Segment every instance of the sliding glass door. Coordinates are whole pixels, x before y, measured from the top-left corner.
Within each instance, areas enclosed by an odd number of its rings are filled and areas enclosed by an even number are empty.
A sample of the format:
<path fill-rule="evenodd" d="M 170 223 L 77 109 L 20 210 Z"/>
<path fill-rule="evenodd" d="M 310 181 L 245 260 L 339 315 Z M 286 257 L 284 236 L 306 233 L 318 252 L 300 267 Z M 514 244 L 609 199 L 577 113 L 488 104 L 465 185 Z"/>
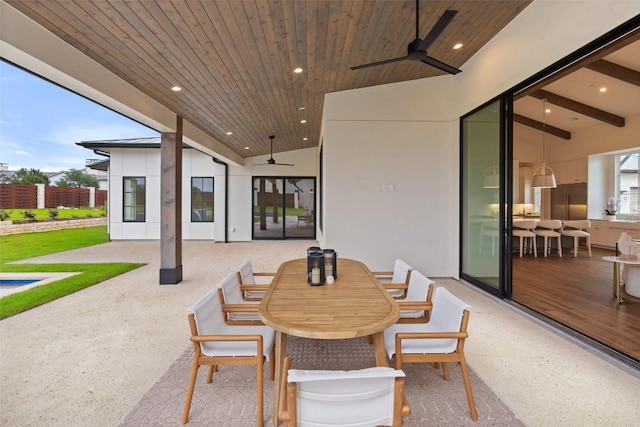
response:
<path fill-rule="evenodd" d="M 460 277 L 483 288 L 496 295 L 505 296 L 505 276 L 504 272 L 507 240 L 505 236 L 506 201 L 507 187 L 505 153 L 505 145 L 506 123 L 503 104 L 499 99 L 464 116 L 461 121 L 461 225 Z"/>
<path fill-rule="evenodd" d="M 305 177 L 253 177 L 253 201 L 252 205 L 253 225 L 253 239 L 286 239 L 290 238 L 315 239 L 316 210 L 315 205 L 315 178 Z"/>

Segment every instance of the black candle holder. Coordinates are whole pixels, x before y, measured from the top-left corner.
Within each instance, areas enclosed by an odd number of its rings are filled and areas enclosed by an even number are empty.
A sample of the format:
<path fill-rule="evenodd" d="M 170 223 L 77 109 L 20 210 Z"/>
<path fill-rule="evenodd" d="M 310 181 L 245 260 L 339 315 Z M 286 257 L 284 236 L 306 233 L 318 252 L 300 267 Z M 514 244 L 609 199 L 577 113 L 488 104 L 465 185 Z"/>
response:
<path fill-rule="evenodd" d="M 323 250 L 325 265 L 325 273 L 326 277 L 332 276 L 336 280 L 338 276 L 337 271 L 337 252 L 333 249 L 325 249 Z"/>
<path fill-rule="evenodd" d="M 307 260 L 308 268 L 307 275 L 308 283 L 314 286 L 318 286 L 324 284 L 325 280 L 325 262 L 324 255 L 322 251 L 313 251 L 308 254 Z"/>

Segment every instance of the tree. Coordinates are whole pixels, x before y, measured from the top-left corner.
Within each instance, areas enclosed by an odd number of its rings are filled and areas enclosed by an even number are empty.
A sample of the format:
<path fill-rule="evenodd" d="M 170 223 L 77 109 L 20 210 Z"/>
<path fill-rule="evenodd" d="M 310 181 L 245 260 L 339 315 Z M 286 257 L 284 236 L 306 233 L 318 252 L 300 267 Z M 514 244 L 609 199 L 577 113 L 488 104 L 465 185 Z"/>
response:
<path fill-rule="evenodd" d="M 72 169 L 67 171 L 63 177 L 57 182 L 57 186 L 61 187 L 89 188 L 90 187 L 99 188 L 100 186 L 99 180 L 96 177 L 86 173 L 81 170 Z"/>
<path fill-rule="evenodd" d="M 14 174 L 9 183 L 16 184 L 31 185 L 38 184 L 42 184 L 49 185 L 50 181 L 48 177 L 44 173 L 37 169 L 31 169 L 21 168 Z"/>

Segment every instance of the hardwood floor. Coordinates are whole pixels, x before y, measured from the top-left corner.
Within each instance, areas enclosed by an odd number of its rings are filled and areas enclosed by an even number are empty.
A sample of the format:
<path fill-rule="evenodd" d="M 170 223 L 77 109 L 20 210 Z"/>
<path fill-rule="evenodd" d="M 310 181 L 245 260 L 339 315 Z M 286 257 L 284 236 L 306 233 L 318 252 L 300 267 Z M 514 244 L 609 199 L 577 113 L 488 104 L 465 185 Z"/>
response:
<path fill-rule="evenodd" d="M 640 303 L 629 303 L 617 304 L 613 295 L 613 263 L 602 260 L 603 256 L 614 255 L 613 251 L 593 247 L 591 259 L 585 250 L 579 250 L 578 258 L 574 258 L 571 250 L 563 251 L 564 257 L 553 254 L 546 258 L 540 256 L 524 255 L 521 259 L 516 252 L 513 257 L 513 300 L 607 346 L 640 362 Z"/>

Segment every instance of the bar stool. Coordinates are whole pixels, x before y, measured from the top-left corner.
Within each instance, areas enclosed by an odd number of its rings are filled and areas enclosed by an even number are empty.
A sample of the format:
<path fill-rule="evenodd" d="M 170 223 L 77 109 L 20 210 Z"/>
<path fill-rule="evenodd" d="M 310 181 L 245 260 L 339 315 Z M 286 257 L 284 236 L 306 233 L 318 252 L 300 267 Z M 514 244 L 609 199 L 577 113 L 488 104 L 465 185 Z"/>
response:
<path fill-rule="evenodd" d="M 561 258 L 562 256 L 561 236 L 560 231 L 562 227 L 562 220 L 542 220 L 537 222 L 537 226 L 534 232 L 537 236 L 543 237 L 544 241 L 544 255 L 546 258 L 550 250 L 549 243 L 549 238 L 557 238 L 558 244 L 558 253 Z"/>
<path fill-rule="evenodd" d="M 512 235 L 519 238 L 519 254 L 521 258 L 523 254 L 523 247 L 525 253 L 532 251 L 535 258 L 537 256 L 537 251 L 536 234 L 533 230 L 537 227 L 537 221 L 533 220 L 522 220 L 513 222 L 513 230 Z"/>

